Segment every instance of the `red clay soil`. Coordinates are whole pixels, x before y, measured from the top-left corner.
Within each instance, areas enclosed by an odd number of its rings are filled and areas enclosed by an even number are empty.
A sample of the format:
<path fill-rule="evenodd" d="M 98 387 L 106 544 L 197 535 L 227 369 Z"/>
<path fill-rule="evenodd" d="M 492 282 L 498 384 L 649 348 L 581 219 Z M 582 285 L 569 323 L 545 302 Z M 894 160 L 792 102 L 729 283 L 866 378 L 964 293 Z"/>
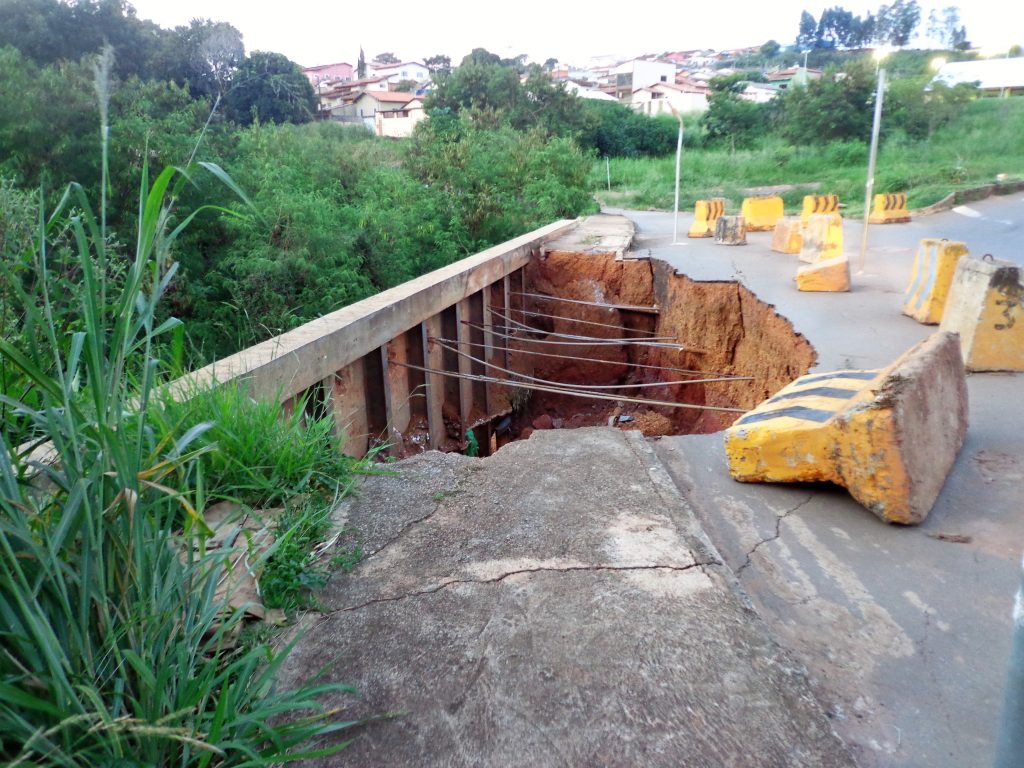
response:
<path fill-rule="evenodd" d="M 575 361 L 538 356 L 524 351 L 515 352 L 519 370 L 533 366 L 536 377 L 562 383 L 595 386 L 668 382 L 721 374 L 754 377 L 749 381 L 722 382 L 609 389 L 609 393 L 645 399 L 750 409 L 813 366 L 817 354 L 804 337 L 794 331 L 791 323 L 737 282 L 696 282 L 659 261 L 616 261 L 614 256 L 555 251 L 534 259 L 527 268 L 527 291 L 556 297 L 603 303 L 659 307 L 658 315 L 543 300 L 528 300 L 526 310 L 566 318 L 556 320 L 515 313 L 513 318 L 549 333 L 572 334 L 604 338 L 640 338 L 646 334 L 578 322 L 587 321 L 651 332 L 678 340 L 679 350 L 617 345 L 612 346 L 517 344 L 533 352 L 602 359 L 605 363 Z M 510 438 L 523 437 L 536 428 L 562 428 L 611 424 L 626 429 L 640 429 L 646 436 L 716 432 L 729 426 L 740 414 L 592 400 L 534 391 L 512 425 Z M 638 368 L 639 364 L 707 372 L 698 376 L 658 369 Z M 563 341 L 559 337 L 536 334 L 534 338 Z"/>

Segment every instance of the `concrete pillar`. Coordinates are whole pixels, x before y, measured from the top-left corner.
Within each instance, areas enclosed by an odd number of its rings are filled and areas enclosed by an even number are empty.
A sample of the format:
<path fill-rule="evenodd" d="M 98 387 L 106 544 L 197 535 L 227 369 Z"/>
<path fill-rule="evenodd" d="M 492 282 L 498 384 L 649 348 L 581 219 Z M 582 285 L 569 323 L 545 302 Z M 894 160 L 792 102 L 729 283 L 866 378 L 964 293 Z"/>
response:
<path fill-rule="evenodd" d="M 445 387 L 444 376 L 437 373 L 427 373 L 425 377 L 426 397 L 426 411 L 429 435 L 429 448 L 438 449 L 445 437 L 445 428 L 443 420 L 443 410 Z M 437 371 L 444 370 L 444 360 L 443 351 L 439 343 L 430 339 L 442 338 L 441 315 L 433 315 L 421 324 L 425 362 L 424 367 Z"/>
<path fill-rule="evenodd" d="M 325 388 L 327 395 L 329 408 L 334 418 L 337 433 L 344 436 L 342 449 L 345 454 L 358 458 L 364 455 L 368 449 L 368 439 L 369 427 L 367 419 L 366 396 L 364 385 L 364 359 L 360 358 L 325 380 Z"/>

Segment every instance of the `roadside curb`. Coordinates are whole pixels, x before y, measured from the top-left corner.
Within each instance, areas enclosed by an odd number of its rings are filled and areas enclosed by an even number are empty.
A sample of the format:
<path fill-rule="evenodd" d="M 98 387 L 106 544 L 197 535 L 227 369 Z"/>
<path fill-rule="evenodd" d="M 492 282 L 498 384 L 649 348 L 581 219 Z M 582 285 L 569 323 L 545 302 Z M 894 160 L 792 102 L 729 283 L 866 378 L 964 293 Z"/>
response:
<path fill-rule="evenodd" d="M 911 211 L 911 216 L 925 216 L 947 211 L 961 204 L 979 201 L 992 196 L 1013 194 L 1024 190 L 1024 181 L 1014 181 L 1010 182 L 995 183 L 972 188 L 954 191 L 941 200 L 929 206 Z"/>

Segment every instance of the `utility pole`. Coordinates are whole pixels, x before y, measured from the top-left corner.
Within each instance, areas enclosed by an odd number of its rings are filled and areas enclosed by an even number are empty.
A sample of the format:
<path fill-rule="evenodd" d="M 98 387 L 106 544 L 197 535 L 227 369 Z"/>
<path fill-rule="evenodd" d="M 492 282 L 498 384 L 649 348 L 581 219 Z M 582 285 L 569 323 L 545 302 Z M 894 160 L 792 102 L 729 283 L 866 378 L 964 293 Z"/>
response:
<path fill-rule="evenodd" d="M 866 267 L 866 255 L 868 244 L 868 236 L 869 216 L 872 200 L 878 146 L 886 75 L 886 69 L 879 67 L 870 150 L 865 193 L 864 216 L 859 261 L 858 274 L 863 274 Z"/>

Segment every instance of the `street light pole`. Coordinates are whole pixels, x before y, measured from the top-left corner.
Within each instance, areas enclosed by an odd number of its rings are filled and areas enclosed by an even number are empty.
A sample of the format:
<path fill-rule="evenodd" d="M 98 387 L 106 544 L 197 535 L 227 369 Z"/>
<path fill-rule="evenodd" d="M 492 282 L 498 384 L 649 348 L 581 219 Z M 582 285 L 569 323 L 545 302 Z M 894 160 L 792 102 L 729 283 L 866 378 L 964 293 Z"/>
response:
<path fill-rule="evenodd" d="M 673 104 L 669 103 L 670 109 L 679 122 L 679 126 L 677 138 L 677 144 L 675 176 L 674 214 L 673 235 L 673 244 L 679 244 L 678 233 L 679 200 L 680 192 L 681 159 L 684 133 L 684 125 L 682 116 Z"/>
<path fill-rule="evenodd" d="M 863 274 L 866 266 L 866 255 L 868 244 L 868 237 L 869 215 L 872 201 L 878 144 L 886 75 L 886 70 L 880 66 L 878 73 L 878 79 L 875 103 L 871 142 L 869 154 L 869 160 L 865 190 L 865 198 L 862 237 L 859 258 L 859 265 L 858 274 Z"/>

